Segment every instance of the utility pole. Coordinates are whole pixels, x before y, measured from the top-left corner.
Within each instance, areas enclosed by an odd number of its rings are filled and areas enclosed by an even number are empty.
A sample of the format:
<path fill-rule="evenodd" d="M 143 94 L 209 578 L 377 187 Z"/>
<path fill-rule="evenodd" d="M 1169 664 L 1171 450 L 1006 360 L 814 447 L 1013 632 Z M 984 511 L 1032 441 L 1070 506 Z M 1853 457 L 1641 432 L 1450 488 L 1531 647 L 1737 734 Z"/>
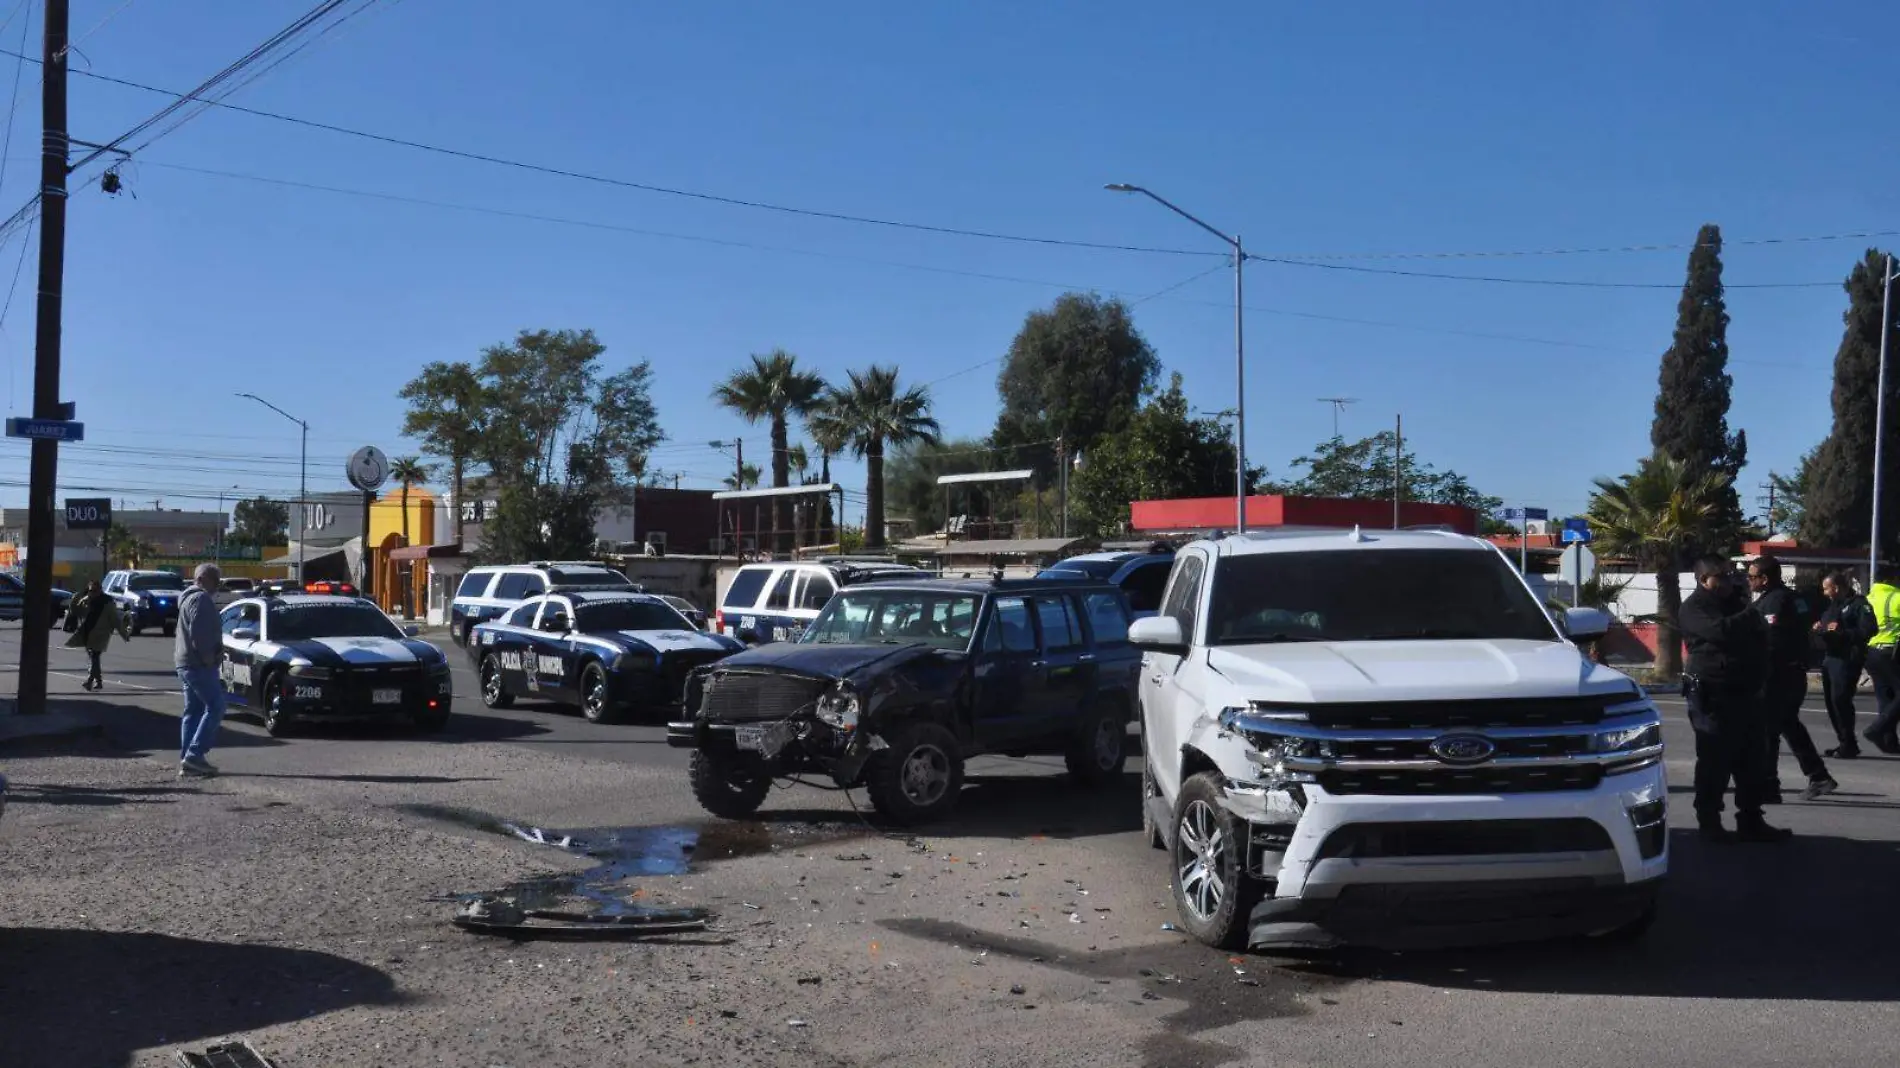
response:
<path fill-rule="evenodd" d="M 1069 530 L 1068 483 L 1068 472 L 1066 446 L 1062 438 L 1056 439 L 1060 504 L 1060 536 L 1067 538 Z"/>
<path fill-rule="evenodd" d="M 43 49 L 42 138 L 39 259 L 33 411 L 35 418 L 54 419 L 63 417 L 60 395 L 61 332 L 69 138 L 67 118 L 67 66 L 69 26 L 69 0 L 46 0 Z M 57 443 L 36 438 L 31 443 L 27 548 L 18 685 L 18 712 L 34 715 L 46 711 L 49 630 L 43 623 L 50 618 L 57 487 Z"/>
<path fill-rule="evenodd" d="M 1393 529 L 1398 530 L 1401 526 L 1402 481 L 1403 475 L 1402 467 L 1403 445 L 1402 414 L 1396 417 L 1395 430 L 1395 442 L 1393 462 Z"/>
<path fill-rule="evenodd" d="M 1882 513 L 1884 486 L 1884 452 L 1887 429 L 1888 358 L 1889 338 L 1893 331 L 1890 303 L 1893 284 L 1896 279 L 1892 254 L 1887 254 L 1883 270 L 1881 328 L 1876 399 L 1876 422 L 1872 513 L 1870 537 L 1868 585 L 1878 580 L 1882 534 Z M 36 450 L 41 446 L 36 442 Z"/>
<path fill-rule="evenodd" d="M 1346 406 L 1358 402 L 1357 398 L 1343 397 L 1325 397 L 1317 399 L 1322 403 L 1327 403 L 1333 405 L 1333 440 L 1339 440 L 1341 436 L 1340 419 Z"/>
<path fill-rule="evenodd" d="M 1766 511 L 1764 524 L 1768 536 L 1771 541 L 1776 534 L 1777 514 L 1777 492 L 1774 472 L 1770 471 L 1768 482 L 1761 484 L 1757 487 L 1766 491 L 1765 500 Z"/>

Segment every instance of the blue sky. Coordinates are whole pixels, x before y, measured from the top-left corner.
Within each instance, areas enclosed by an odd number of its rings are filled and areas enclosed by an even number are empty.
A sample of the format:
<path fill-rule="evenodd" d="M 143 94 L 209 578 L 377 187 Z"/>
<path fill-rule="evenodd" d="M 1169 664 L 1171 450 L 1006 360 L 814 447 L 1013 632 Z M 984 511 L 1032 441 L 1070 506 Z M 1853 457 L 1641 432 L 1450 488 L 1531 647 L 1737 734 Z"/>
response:
<path fill-rule="evenodd" d="M 1594 476 L 1622 473 L 1645 451 L 1659 354 L 1667 347 L 1688 243 L 1707 220 L 1734 242 L 1900 229 L 1892 119 L 1900 88 L 1878 46 L 1900 31 L 1900 11 L 1877 5 L 1598 4 L 1559 11 L 1517 4 L 693 3 L 382 0 L 233 97 L 232 102 L 481 153 L 726 196 L 951 227 L 1216 252 L 1213 240 L 1152 204 L 1100 191 L 1110 180 L 1146 184 L 1270 255 L 1484 252 L 1673 244 L 1667 251 L 1335 263 L 1521 278 L 1656 283 L 1663 288 L 1615 289 L 1457 282 L 1257 264 L 1248 270 L 1249 454 L 1278 475 L 1333 426 L 1322 396 L 1356 396 L 1342 427 L 1352 437 L 1404 420 L 1419 456 L 1511 501 L 1579 510 Z M 403 453 L 397 388 L 428 360 L 467 358 L 523 328 L 593 327 L 609 347 L 608 368 L 649 358 L 667 442 L 654 463 L 710 486 L 730 465 L 704 442 L 740 435 L 763 456 L 766 435 L 713 408 L 710 387 L 749 353 L 783 346 L 824 374 L 895 361 L 909 381 L 930 381 L 946 432 L 978 436 L 994 423 L 996 359 L 1028 313 L 1072 286 L 1144 298 L 1218 266 L 1218 258 L 1047 247 L 802 218 L 508 170 L 213 109 L 144 150 L 124 171 L 132 196 L 74 195 L 66 275 L 65 390 L 88 424 L 88 444 L 62 453 L 62 483 L 186 507 L 229 487 L 278 493 L 295 487 L 296 428 L 231 393 L 251 389 L 312 423 L 313 488 L 341 488 L 343 458 L 359 443 Z M 1750 435 L 1749 491 L 1827 433 L 1829 377 L 1845 296 L 1832 286 L 1730 291 L 1735 424 Z M 184 90 L 301 14 L 307 0 L 75 0 L 82 69 Z M 1219 269 L 1137 306 L 1137 322 L 1199 407 L 1231 405 L 1231 277 Z M 1837 282 L 1875 238 L 1730 246 L 1729 283 Z M 73 136 L 101 142 L 142 120 L 165 100 L 74 75 Z M 30 410 L 34 264 L 31 249 L 0 336 L 8 414 Z M 36 187 L 38 67 L 26 66 L 11 131 L 0 213 Z M 616 232 L 211 176 L 181 166 L 594 222 Z M 23 501 L 25 443 L 0 444 L 0 501 Z M 22 12 L 0 0 L 0 48 L 19 49 Z M 0 246 L 0 285 L 10 280 L 22 234 Z M 37 2 L 26 51 L 38 53 Z M 0 56 L 0 93 L 15 63 Z"/>

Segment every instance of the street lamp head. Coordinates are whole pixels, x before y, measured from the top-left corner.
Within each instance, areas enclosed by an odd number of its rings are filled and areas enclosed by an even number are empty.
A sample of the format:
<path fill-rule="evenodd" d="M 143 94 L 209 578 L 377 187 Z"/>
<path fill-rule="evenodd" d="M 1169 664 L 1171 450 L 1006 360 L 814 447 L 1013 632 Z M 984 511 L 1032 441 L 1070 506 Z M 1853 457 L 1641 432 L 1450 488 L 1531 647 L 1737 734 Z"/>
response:
<path fill-rule="evenodd" d="M 1134 185 L 1123 183 L 1109 183 L 1104 186 L 1105 190 L 1109 191 L 1126 193 L 1139 192 L 1143 190 L 1139 187 Z"/>

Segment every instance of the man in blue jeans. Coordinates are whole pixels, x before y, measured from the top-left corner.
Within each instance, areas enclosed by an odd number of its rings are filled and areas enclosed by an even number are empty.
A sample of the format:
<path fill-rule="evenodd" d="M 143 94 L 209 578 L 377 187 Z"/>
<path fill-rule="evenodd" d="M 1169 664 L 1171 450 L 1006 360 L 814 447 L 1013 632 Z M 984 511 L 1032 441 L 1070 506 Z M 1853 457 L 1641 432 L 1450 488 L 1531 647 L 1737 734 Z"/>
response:
<path fill-rule="evenodd" d="M 175 641 L 174 664 L 183 687 L 185 702 L 181 725 L 180 777 L 212 777 L 219 772 L 205 757 L 216 739 L 225 711 L 225 695 L 221 677 L 222 637 L 219 613 L 212 594 L 222 582 L 220 569 L 207 563 L 196 568 L 193 585 L 181 599 Z"/>

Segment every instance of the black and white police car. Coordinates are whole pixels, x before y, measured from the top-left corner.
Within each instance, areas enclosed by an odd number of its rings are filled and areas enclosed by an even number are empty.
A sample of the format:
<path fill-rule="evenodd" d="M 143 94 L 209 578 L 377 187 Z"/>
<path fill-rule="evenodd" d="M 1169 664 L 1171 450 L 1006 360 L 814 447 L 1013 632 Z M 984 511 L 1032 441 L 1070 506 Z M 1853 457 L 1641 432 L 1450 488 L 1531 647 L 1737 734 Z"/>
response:
<path fill-rule="evenodd" d="M 573 590 L 532 598 L 500 619 L 474 626 L 468 648 L 478 667 L 483 703 L 490 708 L 505 708 L 522 695 L 578 705 L 585 717 L 594 722 L 617 722 L 635 711 L 676 706 L 682 701 L 686 678 L 693 670 L 744 649 L 742 642 L 700 630 L 658 596 L 620 589 Z"/>
<path fill-rule="evenodd" d="M 240 599 L 221 611 L 223 657 L 220 674 L 230 703 L 258 714 L 270 734 L 281 735 L 299 721 L 379 720 L 408 722 L 428 732 L 442 729 L 449 719 L 452 697 L 450 666 L 440 648 L 414 637 L 415 629 L 400 627 L 369 599 L 328 595 L 294 594 Z"/>

